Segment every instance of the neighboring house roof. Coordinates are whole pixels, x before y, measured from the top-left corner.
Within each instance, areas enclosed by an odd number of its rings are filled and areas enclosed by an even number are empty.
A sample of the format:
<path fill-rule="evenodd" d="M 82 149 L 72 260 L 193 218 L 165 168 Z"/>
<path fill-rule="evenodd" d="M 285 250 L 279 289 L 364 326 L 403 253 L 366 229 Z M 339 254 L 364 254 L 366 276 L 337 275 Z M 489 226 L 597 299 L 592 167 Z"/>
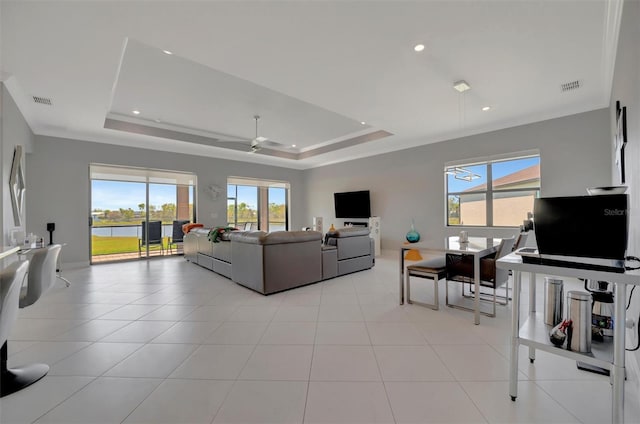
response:
<path fill-rule="evenodd" d="M 493 181 L 493 187 L 502 189 L 527 187 L 526 183 L 540 180 L 540 165 L 537 164 L 521 170 L 501 177 Z M 487 184 L 486 183 L 463 190 L 466 192 L 483 191 L 487 189 Z"/>

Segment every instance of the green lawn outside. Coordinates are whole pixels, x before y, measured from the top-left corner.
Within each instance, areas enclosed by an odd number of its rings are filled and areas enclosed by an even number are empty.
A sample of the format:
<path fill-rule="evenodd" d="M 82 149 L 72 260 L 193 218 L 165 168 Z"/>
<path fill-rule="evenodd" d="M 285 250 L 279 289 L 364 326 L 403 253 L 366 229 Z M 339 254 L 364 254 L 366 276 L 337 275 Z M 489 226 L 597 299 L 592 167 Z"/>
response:
<path fill-rule="evenodd" d="M 116 237 L 92 236 L 92 256 L 113 254 L 138 252 L 139 239 L 136 237 Z M 168 237 L 163 237 L 163 245 L 166 250 L 168 243 Z M 159 249 L 159 245 L 151 245 L 149 249 Z"/>

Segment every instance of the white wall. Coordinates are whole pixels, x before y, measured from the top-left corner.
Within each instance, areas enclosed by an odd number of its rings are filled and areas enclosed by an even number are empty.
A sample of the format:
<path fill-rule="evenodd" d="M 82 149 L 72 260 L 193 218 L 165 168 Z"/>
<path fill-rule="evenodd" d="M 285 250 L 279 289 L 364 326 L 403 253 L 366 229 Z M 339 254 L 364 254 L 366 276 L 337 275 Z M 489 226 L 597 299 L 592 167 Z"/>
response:
<path fill-rule="evenodd" d="M 610 109 L 611 127 L 609 138 L 611 149 L 613 153 L 613 135 L 615 131 L 615 104 L 618 99 L 622 106 L 627 106 L 627 130 L 628 142 L 626 148 L 626 184 L 629 188 L 627 192 L 630 197 L 630 229 L 628 249 L 628 254 L 640 257 L 640 47 L 640 1 L 624 1 L 622 19 L 616 62 Z M 635 320 L 637 325 L 640 313 L 640 295 L 636 293 L 627 314 Z M 637 336 L 631 332 L 627 332 L 628 341 L 626 346 L 631 347 L 637 342 Z M 620 183 L 616 169 L 612 169 L 611 181 L 614 186 Z M 636 351 L 635 355 L 636 361 L 640 364 L 640 351 Z M 640 385 L 636 379 L 636 384 Z"/>
<path fill-rule="evenodd" d="M 68 243 L 63 252 L 63 259 L 66 264 L 88 264 L 90 255 L 88 222 L 90 203 L 89 163 L 101 163 L 182 171 L 196 173 L 198 180 L 197 207 L 197 220 L 207 226 L 226 225 L 226 182 L 228 176 L 238 176 L 289 181 L 291 185 L 291 217 L 290 228 L 295 229 L 309 224 L 302 213 L 306 199 L 303 184 L 302 171 L 276 167 L 213 158 L 171 153 L 59 138 L 36 136 L 33 153 L 27 155 L 26 172 L 29 177 L 27 183 L 27 231 L 46 236 L 46 223 L 55 222 L 54 242 Z M 215 184 L 224 189 L 217 200 L 213 201 L 205 191 L 206 185 Z"/>
<path fill-rule="evenodd" d="M 413 218 L 417 230 L 423 238 L 441 239 L 447 234 L 457 233 L 461 227 L 445 228 L 444 191 L 444 164 L 450 161 L 536 149 L 541 151 L 541 192 L 543 196 L 586 195 L 586 187 L 609 185 L 611 176 L 609 109 L 594 111 L 414 148 L 329 166 L 308 170 L 305 175 L 309 200 L 307 204 L 307 221 L 313 216 L 324 216 L 326 228 L 332 224 L 341 226 L 344 219 L 335 219 L 333 205 L 333 192 L 370 189 L 372 214 L 381 217 L 382 249 L 391 249 L 403 242 Z M 514 230 L 491 230 L 494 235 L 514 234 Z M 472 227 L 470 234 L 483 234 L 483 230 Z"/>
<path fill-rule="evenodd" d="M 1 98 L 0 119 L 0 152 L 0 166 L 2 174 L 2 203 L 0 204 L 2 211 L 2 217 L 0 231 L 2 235 L 2 244 L 9 245 L 9 233 L 11 229 L 15 228 L 14 219 L 10 195 L 9 182 L 11 168 L 15 146 L 18 145 L 23 145 L 23 155 L 32 150 L 32 145 L 34 136 L 24 118 L 6 88 L 4 83 L 0 83 Z M 22 218 L 23 228 L 26 215 L 23 210 Z M 24 156 L 22 162 L 23 168 L 25 165 Z M 25 199 L 28 199 L 28 191 L 25 195 Z M 25 181 L 30 178 L 25 174 Z M 25 210 L 28 208 L 25 203 Z"/>

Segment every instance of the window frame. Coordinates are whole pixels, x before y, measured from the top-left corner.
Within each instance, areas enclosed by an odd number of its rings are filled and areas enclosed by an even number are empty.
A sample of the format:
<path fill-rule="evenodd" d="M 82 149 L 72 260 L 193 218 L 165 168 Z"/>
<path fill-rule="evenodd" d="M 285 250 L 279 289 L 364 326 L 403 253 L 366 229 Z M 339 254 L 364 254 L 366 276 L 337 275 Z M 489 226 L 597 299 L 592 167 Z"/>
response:
<path fill-rule="evenodd" d="M 267 231 L 270 223 L 269 210 L 269 188 L 281 188 L 285 190 L 285 203 L 284 220 L 285 231 L 289 231 L 290 219 L 290 183 L 286 181 L 265 180 L 231 176 L 227 178 L 227 212 L 229 209 L 229 201 L 233 201 L 234 207 L 233 222 L 227 219 L 229 225 L 236 227 L 238 226 L 238 186 L 254 187 L 257 188 L 256 209 L 257 228 L 252 228 L 252 230 L 258 230 Z M 230 186 L 235 186 L 235 197 L 228 194 Z"/>
<path fill-rule="evenodd" d="M 444 167 L 445 211 L 445 226 L 453 228 L 460 227 L 487 228 L 517 228 L 519 225 L 494 225 L 494 194 L 501 193 L 509 193 L 528 192 L 535 191 L 535 198 L 540 197 L 541 187 L 541 174 L 538 178 L 539 183 L 537 187 L 527 187 L 502 189 L 493 187 L 493 163 L 513 161 L 531 158 L 537 158 L 540 165 L 541 159 L 540 152 L 536 150 L 524 152 L 473 159 L 446 163 Z M 459 200 L 461 195 L 485 195 L 485 225 L 463 224 L 450 224 L 449 213 L 449 200 L 450 196 L 457 196 Z M 480 165 L 484 165 L 486 169 L 486 188 L 483 190 L 474 190 L 473 192 L 457 191 L 449 191 L 449 183 L 448 172 L 456 168 L 466 168 Z M 461 201 L 457 204 L 461 205 Z"/>

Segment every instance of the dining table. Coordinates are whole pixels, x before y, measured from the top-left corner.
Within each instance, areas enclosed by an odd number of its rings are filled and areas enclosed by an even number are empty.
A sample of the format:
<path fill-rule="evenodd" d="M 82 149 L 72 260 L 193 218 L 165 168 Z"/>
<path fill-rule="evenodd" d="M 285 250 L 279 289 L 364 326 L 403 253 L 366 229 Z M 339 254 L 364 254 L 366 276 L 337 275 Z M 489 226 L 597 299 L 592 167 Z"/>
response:
<path fill-rule="evenodd" d="M 459 236 L 450 236 L 442 240 L 433 239 L 415 243 L 405 243 L 400 246 L 399 301 L 400 305 L 404 304 L 405 291 L 404 284 L 405 262 L 405 253 L 409 250 L 416 250 L 434 255 L 452 254 L 465 255 L 470 255 L 473 257 L 474 281 L 474 324 L 480 324 L 480 258 L 484 257 L 496 252 L 502 239 L 490 237 L 479 237 L 469 236 L 466 241 L 460 241 Z"/>

